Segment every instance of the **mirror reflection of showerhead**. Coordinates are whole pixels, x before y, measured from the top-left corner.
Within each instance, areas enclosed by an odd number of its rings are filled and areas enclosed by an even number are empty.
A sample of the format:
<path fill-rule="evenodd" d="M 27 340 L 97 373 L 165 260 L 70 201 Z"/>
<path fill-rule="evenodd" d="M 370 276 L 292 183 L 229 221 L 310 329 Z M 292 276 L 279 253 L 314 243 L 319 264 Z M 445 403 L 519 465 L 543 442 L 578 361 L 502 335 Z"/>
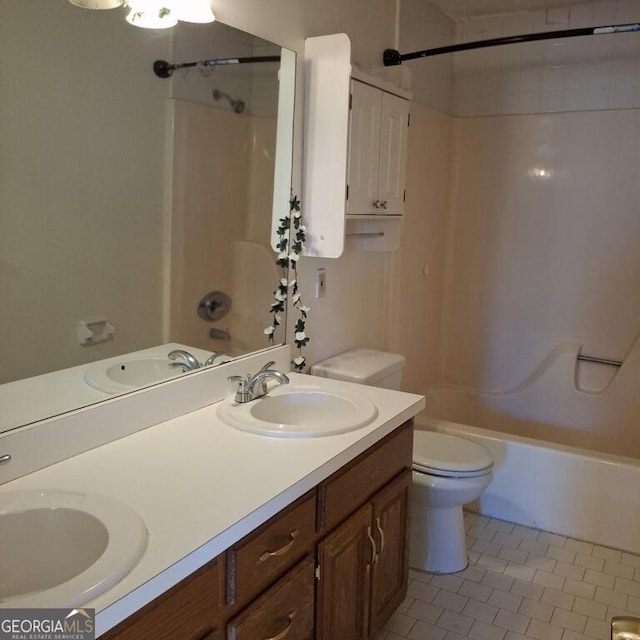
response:
<path fill-rule="evenodd" d="M 245 107 L 245 102 L 240 99 L 234 99 L 228 94 L 217 89 L 212 90 L 212 96 L 215 101 L 222 99 L 226 99 L 228 102 L 231 108 L 236 114 L 240 114 L 244 111 Z"/>

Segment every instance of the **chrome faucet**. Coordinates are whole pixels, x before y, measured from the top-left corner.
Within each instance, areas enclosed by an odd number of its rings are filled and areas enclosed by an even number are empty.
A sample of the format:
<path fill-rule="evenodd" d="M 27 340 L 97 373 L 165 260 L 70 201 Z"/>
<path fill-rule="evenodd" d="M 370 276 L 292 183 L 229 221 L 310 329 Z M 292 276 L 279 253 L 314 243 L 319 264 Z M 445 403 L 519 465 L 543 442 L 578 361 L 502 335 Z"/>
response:
<path fill-rule="evenodd" d="M 206 367 L 214 364 L 215 360 L 219 357 L 225 355 L 224 352 L 216 352 L 214 351 L 207 359 L 203 364 L 202 366 Z"/>
<path fill-rule="evenodd" d="M 246 403 L 266 395 L 268 391 L 266 381 L 271 378 L 276 380 L 280 384 L 287 384 L 291 381 L 288 376 L 282 372 L 269 368 L 276 363 L 274 360 L 267 363 L 254 375 L 248 374 L 245 376 L 232 376 L 228 378 L 228 382 L 238 383 L 234 399 L 236 403 Z"/>
<path fill-rule="evenodd" d="M 190 371 L 195 370 L 201 367 L 200 363 L 190 352 L 180 349 L 171 351 L 168 355 L 168 359 L 175 361 L 170 364 L 170 366 L 175 367 L 182 366 L 184 371 Z"/>

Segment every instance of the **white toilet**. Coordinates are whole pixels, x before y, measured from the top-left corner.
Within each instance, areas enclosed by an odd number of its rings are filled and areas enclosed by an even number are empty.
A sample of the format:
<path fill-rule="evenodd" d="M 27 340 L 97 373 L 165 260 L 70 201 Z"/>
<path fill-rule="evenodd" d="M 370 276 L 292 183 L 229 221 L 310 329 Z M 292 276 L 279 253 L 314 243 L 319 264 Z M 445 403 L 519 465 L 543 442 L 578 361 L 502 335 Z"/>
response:
<path fill-rule="evenodd" d="M 463 570 L 468 564 L 462 506 L 478 498 L 491 481 L 493 461 L 489 453 L 481 446 L 463 438 L 442 433 L 417 430 L 414 434 L 413 461 L 412 516 L 410 537 L 410 566 L 420 570 L 436 573 L 451 573 Z"/>
<path fill-rule="evenodd" d="M 493 461 L 489 453 L 479 445 L 459 437 L 434 432 L 416 431 L 414 436 L 410 563 L 414 568 L 435 573 L 450 573 L 462 570 L 468 565 L 466 550 L 462 506 L 479 497 L 491 480 Z M 312 366 L 310 371 L 314 375 L 392 389 L 399 389 L 405 360 L 402 355 L 366 349 L 354 349 L 327 359 Z"/>

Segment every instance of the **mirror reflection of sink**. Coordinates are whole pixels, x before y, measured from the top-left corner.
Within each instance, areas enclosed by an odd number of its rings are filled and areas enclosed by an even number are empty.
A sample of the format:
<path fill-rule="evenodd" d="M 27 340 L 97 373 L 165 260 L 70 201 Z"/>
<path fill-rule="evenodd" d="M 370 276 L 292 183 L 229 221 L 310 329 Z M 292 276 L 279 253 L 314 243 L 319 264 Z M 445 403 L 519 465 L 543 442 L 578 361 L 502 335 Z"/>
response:
<path fill-rule="evenodd" d="M 125 358 L 109 365 L 99 362 L 89 365 L 84 374 L 84 381 L 93 388 L 107 393 L 120 393 L 129 391 L 135 388 L 160 382 L 182 374 L 184 370 L 179 366 L 170 366 L 174 364 L 166 357 L 144 357 L 146 358 L 130 359 Z"/>
<path fill-rule="evenodd" d="M 0 602 L 1 606 L 22 607 L 42 606 L 51 607 L 71 607 L 83 604 L 115 585 L 135 566 L 146 549 L 148 533 L 143 521 L 130 507 L 115 500 L 98 495 L 56 491 L 13 491 L 0 494 Z"/>
<path fill-rule="evenodd" d="M 87 366 L 83 378 L 85 383 L 96 390 L 111 394 L 123 393 L 138 388 L 161 382 L 180 375 L 184 373 L 184 369 L 175 361 L 163 356 L 142 356 L 136 357 L 124 356 L 120 359 L 114 359 L 107 362 L 99 361 Z M 233 358 L 220 352 L 208 366 L 215 366 L 227 362 Z"/>
<path fill-rule="evenodd" d="M 292 438 L 304 438 L 328 436 L 355 430 L 367 425 L 375 419 L 378 413 L 375 404 L 363 395 L 350 392 L 346 393 L 329 391 L 319 386 L 309 385 L 285 385 L 274 388 L 265 396 L 247 403 L 236 403 L 231 395 L 219 405 L 217 413 L 221 420 L 238 429 L 262 435 Z"/>

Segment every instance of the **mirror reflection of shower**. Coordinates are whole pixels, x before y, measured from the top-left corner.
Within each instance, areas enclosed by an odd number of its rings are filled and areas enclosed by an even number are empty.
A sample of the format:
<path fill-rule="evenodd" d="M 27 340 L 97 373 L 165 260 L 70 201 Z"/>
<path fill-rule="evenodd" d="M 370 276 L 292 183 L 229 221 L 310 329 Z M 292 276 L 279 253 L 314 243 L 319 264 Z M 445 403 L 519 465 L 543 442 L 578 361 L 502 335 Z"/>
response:
<path fill-rule="evenodd" d="M 226 99 L 228 101 L 231 108 L 236 114 L 240 114 L 244 111 L 245 107 L 245 102 L 240 99 L 234 99 L 228 94 L 217 89 L 213 89 L 212 94 L 214 101 L 218 101 L 222 99 Z"/>

